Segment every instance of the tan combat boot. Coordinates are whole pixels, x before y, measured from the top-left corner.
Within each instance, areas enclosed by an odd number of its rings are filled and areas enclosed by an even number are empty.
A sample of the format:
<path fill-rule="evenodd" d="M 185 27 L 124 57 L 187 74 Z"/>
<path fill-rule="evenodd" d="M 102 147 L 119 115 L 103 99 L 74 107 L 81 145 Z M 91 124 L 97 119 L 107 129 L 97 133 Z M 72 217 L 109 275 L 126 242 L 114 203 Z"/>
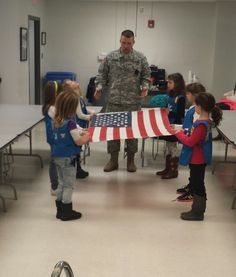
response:
<path fill-rule="evenodd" d="M 104 168 L 104 172 L 110 172 L 114 170 L 117 170 L 118 168 L 118 160 L 119 152 L 112 152 L 111 155 L 111 157 L 109 161 L 105 166 Z"/>
<path fill-rule="evenodd" d="M 134 162 L 134 158 L 135 154 L 133 153 L 127 152 L 127 171 L 130 172 L 136 172 L 137 169 L 135 164 Z"/>

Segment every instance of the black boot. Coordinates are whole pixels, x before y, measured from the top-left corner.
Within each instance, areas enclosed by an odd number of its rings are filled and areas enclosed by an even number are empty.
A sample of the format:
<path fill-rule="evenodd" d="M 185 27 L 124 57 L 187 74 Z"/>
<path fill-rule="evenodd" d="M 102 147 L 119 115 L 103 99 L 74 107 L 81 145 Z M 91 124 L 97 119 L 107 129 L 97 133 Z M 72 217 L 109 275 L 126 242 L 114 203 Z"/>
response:
<path fill-rule="evenodd" d="M 204 215 L 206 208 L 206 196 L 201 196 L 194 194 L 193 199 L 192 209 L 188 212 L 181 213 L 181 219 L 185 220 L 194 221 L 200 221 L 204 220 Z"/>
<path fill-rule="evenodd" d="M 75 212 L 77 211 L 72 210 L 72 203 L 68 203 L 68 204 L 61 203 L 61 210 L 60 219 L 63 221 L 75 220 L 81 218 L 82 214 L 79 212 Z"/>
<path fill-rule="evenodd" d="M 184 194 L 190 192 L 191 192 L 191 187 L 190 186 L 191 180 L 189 176 L 189 183 L 185 186 L 177 189 L 176 192 L 178 194 Z"/>
<path fill-rule="evenodd" d="M 157 175 L 161 176 L 167 174 L 169 170 L 170 162 L 171 155 L 169 153 L 166 157 L 165 165 L 165 169 L 161 171 L 156 172 L 156 176 Z"/>
<path fill-rule="evenodd" d="M 62 204 L 62 202 L 60 201 L 55 200 L 57 201 L 55 201 L 57 209 L 56 218 L 59 219 L 61 218 Z"/>
<path fill-rule="evenodd" d="M 79 170 L 77 170 L 76 177 L 78 179 L 83 179 L 89 176 L 89 174 L 86 170 L 85 172 L 82 168 Z"/>
<path fill-rule="evenodd" d="M 77 155 L 76 157 L 77 163 L 77 167 L 76 178 L 79 179 L 83 179 L 87 177 L 88 177 L 89 173 L 81 168 L 81 166 L 80 155 Z"/>
<path fill-rule="evenodd" d="M 223 138 L 221 134 L 219 134 L 215 137 L 211 139 L 214 141 L 222 140 Z"/>

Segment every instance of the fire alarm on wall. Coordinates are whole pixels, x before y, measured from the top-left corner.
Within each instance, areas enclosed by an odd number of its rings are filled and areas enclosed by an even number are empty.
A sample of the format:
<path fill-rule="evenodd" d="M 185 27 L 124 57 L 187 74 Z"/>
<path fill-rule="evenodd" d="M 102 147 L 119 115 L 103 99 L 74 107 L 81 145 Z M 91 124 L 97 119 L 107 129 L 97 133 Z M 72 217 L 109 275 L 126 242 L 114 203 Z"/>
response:
<path fill-rule="evenodd" d="M 155 21 L 153 19 L 149 19 L 151 20 L 148 20 L 148 27 L 150 28 L 154 28 L 155 24 Z"/>

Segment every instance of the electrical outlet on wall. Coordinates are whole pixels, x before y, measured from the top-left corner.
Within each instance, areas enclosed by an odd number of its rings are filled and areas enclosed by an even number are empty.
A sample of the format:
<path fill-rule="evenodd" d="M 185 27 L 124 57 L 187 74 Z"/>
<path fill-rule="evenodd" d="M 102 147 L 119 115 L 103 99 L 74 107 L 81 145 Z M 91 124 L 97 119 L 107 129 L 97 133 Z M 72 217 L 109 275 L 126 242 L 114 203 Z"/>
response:
<path fill-rule="evenodd" d="M 140 13 L 144 13 L 144 7 L 139 7 L 139 11 Z"/>

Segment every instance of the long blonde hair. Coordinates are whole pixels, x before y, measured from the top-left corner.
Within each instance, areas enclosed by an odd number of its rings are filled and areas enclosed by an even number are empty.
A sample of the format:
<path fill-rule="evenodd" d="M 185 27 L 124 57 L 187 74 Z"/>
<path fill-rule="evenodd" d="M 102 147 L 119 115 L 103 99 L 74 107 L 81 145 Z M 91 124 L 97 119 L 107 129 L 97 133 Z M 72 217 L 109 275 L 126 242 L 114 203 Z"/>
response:
<path fill-rule="evenodd" d="M 55 128 L 59 128 L 63 123 L 66 120 L 72 118 L 76 116 L 76 111 L 78 104 L 79 99 L 77 93 L 72 91 L 70 92 L 64 92 L 60 93 L 56 99 L 56 101 L 55 105 L 56 111 L 54 120 L 54 124 Z"/>

